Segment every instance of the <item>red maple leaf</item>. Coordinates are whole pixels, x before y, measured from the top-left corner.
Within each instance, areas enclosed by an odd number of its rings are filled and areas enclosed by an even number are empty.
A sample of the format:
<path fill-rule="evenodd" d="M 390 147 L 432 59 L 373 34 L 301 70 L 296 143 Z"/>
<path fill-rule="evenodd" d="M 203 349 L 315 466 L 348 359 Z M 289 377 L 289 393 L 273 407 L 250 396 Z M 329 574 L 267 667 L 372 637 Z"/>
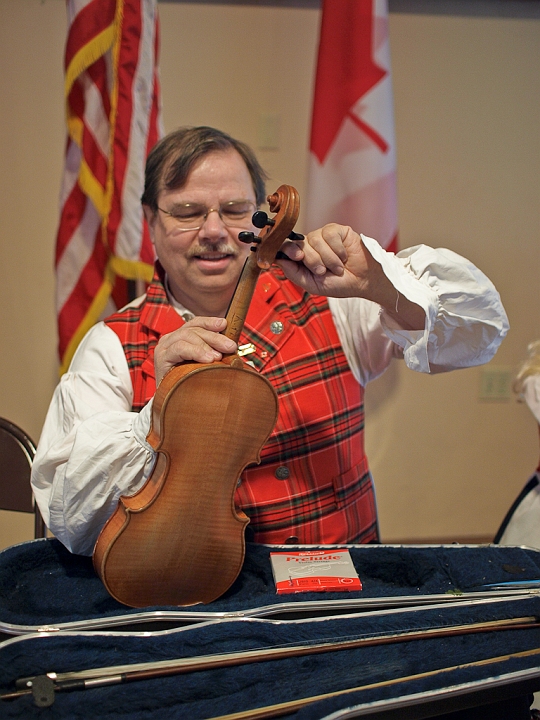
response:
<path fill-rule="evenodd" d="M 356 121 L 350 112 L 355 103 L 382 79 L 388 73 L 373 62 L 373 0 L 324 0 L 322 15 L 311 134 L 311 149 L 322 164 L 347 114 Z M 383 149 L 387 146 L 384 141 L 373 129 L 361 122 L 369 131 L 367 135 Z"/>

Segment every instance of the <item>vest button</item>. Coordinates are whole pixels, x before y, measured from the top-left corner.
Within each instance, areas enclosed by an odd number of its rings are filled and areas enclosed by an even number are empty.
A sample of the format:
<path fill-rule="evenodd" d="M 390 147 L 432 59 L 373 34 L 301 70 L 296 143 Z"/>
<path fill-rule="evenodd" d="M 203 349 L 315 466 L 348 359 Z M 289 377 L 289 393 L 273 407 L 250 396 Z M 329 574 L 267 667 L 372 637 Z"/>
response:
<path fill-rule="evenodd" d="M 289 545 L 294 545 L 298 543 L 298 537 L 296 536 L 289 536 L 284 542 L 284 544 Z"/>
<path fill-rule="evenodd" d="M 270 329 L 272 333 L 277 335 L 282 333 L 284 328 L 283 323 L 280 321 L 275 321 L 270 324 Z"/>
<path fill-rule="evenodd" d="M 286 479 L 290 476 L 290 472 L 287 466 L 280 466 L 276 468 L 275 473 L 275 477 L 280 480 L 284 480 Z"/>

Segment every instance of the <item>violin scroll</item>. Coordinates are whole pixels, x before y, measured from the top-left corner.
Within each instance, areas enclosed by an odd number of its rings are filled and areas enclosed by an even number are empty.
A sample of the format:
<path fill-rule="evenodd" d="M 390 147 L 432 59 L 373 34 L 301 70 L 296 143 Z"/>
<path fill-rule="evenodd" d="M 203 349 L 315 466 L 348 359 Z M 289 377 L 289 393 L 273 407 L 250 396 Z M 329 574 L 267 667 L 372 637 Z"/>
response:
<path fill-rule="evenodd" d="M 300 206 L 299 194 L 294 187 L 287 185 L 281 185 L 275 192 L 267 197 L 270 211 L 277 213 L 272 219 L 263 211 L 257 211 L 254 215 L 252 220 L 254 225 L 262 230 L 255 242 L 259 241 L 256 248 L 257 258 L 257 264 L 260 269 L 268 269 L 274 260 L 283 242 L 293 234 L 292 239 L 299 239 L 303 237 L 292 231 L 298 218 Z"/>

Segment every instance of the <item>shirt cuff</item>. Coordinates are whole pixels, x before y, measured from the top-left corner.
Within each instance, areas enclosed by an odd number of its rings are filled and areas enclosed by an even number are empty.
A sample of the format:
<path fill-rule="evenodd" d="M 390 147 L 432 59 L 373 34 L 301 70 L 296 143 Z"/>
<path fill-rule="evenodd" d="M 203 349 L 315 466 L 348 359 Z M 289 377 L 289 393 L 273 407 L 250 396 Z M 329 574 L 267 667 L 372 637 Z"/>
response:
<path fill-rule="evenodd" d="M 371 238 L 361 235 L 365 247 L 376 261 L 380 263 L 384 273 L 396 289 L 396 301 L 399 308 L 399 298 L 398 293 L 418 305 L 424 310 L 426 318 L 424 330 L 406 330 L 382 308 L 380 317 L 383 328 L 391 340 L 402 348 L 405 361 L 408 367 L 418 372 L 430 373 L 430 367 L 428 353 L 428 341 L 439 310 L 439 300 L 436 292 L 430 287 L 419 282 L 417 278 L 408 271 L 402 260 L 395 255 L 384 250 L 378 242 Z"/>

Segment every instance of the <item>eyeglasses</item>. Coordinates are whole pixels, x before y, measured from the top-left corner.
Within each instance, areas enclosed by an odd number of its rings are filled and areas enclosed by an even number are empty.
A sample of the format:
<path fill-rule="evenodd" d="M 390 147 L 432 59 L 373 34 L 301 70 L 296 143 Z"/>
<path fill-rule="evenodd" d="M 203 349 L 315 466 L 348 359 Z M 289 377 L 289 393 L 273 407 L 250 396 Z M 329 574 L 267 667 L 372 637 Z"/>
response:
<path fill-rule="evenodd" d="M 212 212 L 218 212 L 221 219 L 224 224 L 229 227 L 243 227 L 251 224 L 251 217 L 256 210 L 256 206 L 253 202 L 245 200 L 234 200 L 222 204 L 217 208 L 207 208 L 205 205 L 193 203 L 176 204 L 172 211 L 164 210 L 158 206 L 158 210 L 172 218 L 178 231 L 183 232 L 193 230 L 198 230 L 202 227 L 208 216 Z"/>

